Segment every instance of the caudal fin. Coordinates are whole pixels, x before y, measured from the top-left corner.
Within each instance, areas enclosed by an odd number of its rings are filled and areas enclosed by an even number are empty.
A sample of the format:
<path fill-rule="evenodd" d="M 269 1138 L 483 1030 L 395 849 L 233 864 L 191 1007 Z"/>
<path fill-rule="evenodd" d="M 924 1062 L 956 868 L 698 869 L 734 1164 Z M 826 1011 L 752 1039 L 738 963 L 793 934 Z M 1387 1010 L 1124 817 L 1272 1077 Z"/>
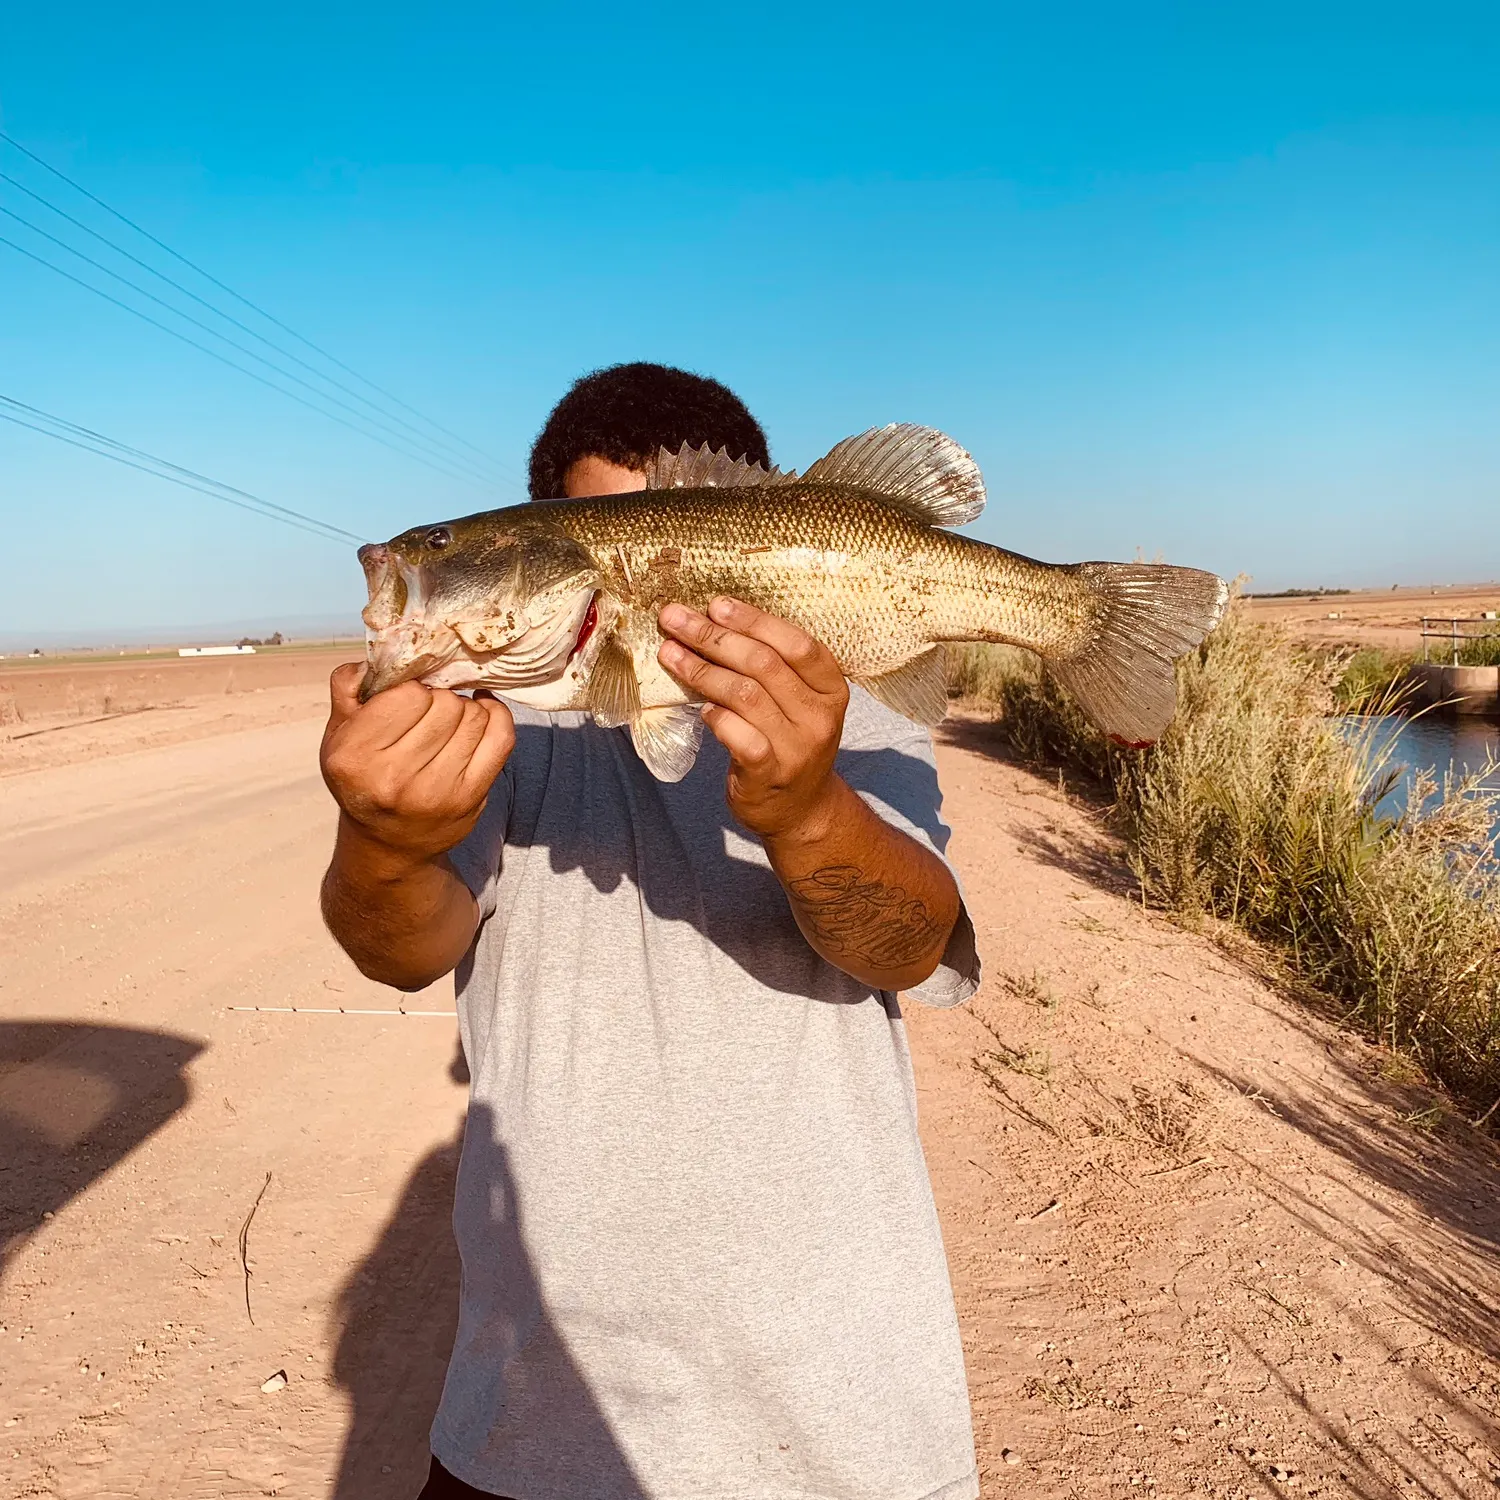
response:
<path fill-rule="evenodd" d="M 1099 607 L 1096 627 L 1087 646 L 1066 658 L 1050 658 L 1047 666 L 1088 717 L 1114 742 L 1138 749 L 1155 742 L 1168 726 L 1177 708 L 1173 662 L 1200 643 L 1221 618 L 1229 597 L 1228 585 L 1218 576 L 1200 570 L 1162 565 L 1089 562 L 1079 565 L 1077 572 L 1095 594 Z"/>

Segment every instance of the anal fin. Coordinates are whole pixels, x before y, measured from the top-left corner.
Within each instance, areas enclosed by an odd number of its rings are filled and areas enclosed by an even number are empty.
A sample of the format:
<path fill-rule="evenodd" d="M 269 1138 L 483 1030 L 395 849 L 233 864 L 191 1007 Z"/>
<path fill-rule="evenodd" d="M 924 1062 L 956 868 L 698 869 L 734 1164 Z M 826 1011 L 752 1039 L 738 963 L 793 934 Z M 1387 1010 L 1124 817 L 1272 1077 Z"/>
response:
<path fill-rule="evenodd" d="M 888 708 L 927 727 L 934 727 L 947 715 L 948 707 L 946 652 L 938 644 L 894 670 L 874 677 L 857 677 L 852 679 Z"/>
<path fill-rule="evenodd" d="M 630 721 L 630 733 L 637 753 L 655 778 L 664 782 L 678 782 L 688 774 L 696 760 L 702 739 L 703 723 L 699 705 L 674 705 L 638 711 Z"/>

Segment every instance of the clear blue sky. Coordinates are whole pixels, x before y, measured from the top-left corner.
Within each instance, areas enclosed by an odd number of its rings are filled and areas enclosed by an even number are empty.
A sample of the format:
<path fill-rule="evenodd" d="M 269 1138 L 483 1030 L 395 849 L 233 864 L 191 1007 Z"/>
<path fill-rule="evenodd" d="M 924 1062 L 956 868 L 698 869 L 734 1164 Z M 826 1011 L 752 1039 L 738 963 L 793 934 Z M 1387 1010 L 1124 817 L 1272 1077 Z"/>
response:
<path fill-rule="evenodd" d="M 0 46 L 0 126 L 312 339 L 521 471 L 529 441 L 571 377 L 603 362 L 652 357 L 713 373 L 740 390 L 767 427 L 777 459 L 801 466 L 848 432 L 898 418 L 943 426 L 980 458 L 992 497 L 977 534 L 1050 560 L 1151 555 L 1254 575 L 1258 587 L 1470 580 L 1500 576 L 1500 11 L 1492 4 L 758 6 L 335 6 L 30 6 L 9 14 Z M 311 414 L 0 247 L 0 391 L 371 537 L 519 497 L 457 484 Z M 0 424 L 0 497 L 7 557 L 0 629 L 52 631 L 353 611 L 363 599 L 353 554 Z M 74 211 L 87 207 L 1 144 L 0 166 Z M 0 182 L 0 204 L 44 216 Z"/>

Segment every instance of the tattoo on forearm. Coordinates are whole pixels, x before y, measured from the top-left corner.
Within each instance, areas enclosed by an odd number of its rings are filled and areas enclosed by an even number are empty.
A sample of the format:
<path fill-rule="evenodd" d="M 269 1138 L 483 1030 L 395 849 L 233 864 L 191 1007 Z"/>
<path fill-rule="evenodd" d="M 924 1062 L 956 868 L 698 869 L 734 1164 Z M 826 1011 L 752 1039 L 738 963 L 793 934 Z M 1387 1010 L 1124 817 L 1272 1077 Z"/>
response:
<path fill-rule="evenodd" d="M 890 886 L 869 878 L 855 865 L 829 866 L 788 882 L 788 889 L 796 906 L 819 937 L 833 952 L 854 957 L 881 968 L 902 966 L 929 955 L 940 932 L 939 922 L 921 899 L 909 896 L 903 887 Z"/>

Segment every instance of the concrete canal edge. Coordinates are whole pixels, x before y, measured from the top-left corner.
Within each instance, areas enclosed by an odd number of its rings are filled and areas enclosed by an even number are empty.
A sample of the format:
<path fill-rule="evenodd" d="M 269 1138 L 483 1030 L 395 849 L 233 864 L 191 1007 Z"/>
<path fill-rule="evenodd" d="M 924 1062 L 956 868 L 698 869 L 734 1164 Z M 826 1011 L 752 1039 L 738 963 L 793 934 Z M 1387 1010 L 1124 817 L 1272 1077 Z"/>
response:
<path fill-rule="evenodd" d="M 1441 707 L 1452 713 L 1500 718 L 1500 666 L 1452 666 L 1435 663 L 1416 663 L 1410 669 L 1414 707 Z"/>

